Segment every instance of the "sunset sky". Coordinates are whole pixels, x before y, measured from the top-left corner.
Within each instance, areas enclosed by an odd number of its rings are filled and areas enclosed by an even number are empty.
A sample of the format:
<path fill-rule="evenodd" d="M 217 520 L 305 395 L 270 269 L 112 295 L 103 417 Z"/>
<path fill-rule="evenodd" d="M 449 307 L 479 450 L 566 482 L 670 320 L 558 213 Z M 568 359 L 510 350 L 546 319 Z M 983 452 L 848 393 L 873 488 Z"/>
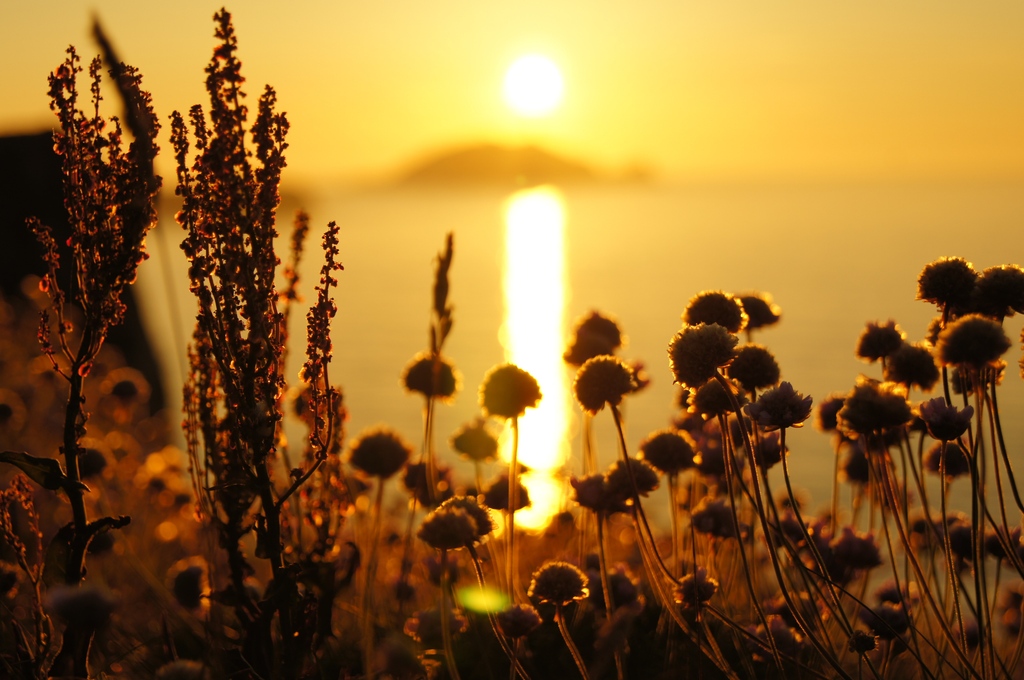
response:
<path fill-rule="evenodd" d="M 274 85 L 292 124 L 288 177 L 291 181 L 378 180 L 435 150 L 467 142 L 539 143 L 610 169 L 640 164 L 671 180 L 889 179 L 895 178 L 1020 179 L 1024 171 L 1024 3 L 998 0 L 981 3 L 913 0 L 824 3 L 817 0 L 622 3 L 603 0 L 518 0 L 510 3 L 461 0 L 350 2 L 297 0 L 286 11 L 279 1 L 247 0 L 232 7 L 251 100 L 269 83 Z M 202 83 L 213 43 L 212 15 L 221 3 L 190 0 L 171 2 L 39 0 L 33 3 L 7 3 L 0 13 L 0 61 L 4 76 L 0 132 L 23 132 L 50 126 L 45 80 L 71 42 L 87 57 L 96 52 L 87 30 L 94 10 L 126 60 L 141 69 L 161 118 L 205 100 Z M 528 52 L 544 53 L 560 67 L 566 85 L 563 104 L 547 117 L 528 119 L 513 113 L 502 99 L 502 77 L 514 58 Z M 162 171 L 171 175 L 165 147 Z"/>

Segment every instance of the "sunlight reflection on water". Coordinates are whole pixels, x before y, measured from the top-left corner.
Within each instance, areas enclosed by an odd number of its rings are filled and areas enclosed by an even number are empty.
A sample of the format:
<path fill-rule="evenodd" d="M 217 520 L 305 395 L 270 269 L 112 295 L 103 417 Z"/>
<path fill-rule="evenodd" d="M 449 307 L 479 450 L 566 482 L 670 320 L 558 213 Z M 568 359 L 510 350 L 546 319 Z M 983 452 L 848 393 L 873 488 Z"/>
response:
<path fill-rule="evenodd" d="M 561 507 L 561 484 L 553 477 L 569 457 L 569 411 L 567 379 L 561 357 L 565 344 L 564 332 L 566 311 L 565 210 L 563 198 L 553 189 L 546 187 L 521 191 L 511 196 L 505 206 L 505 255 L 503 279 L 505 314 L 501 334 L 506 360 L 530 372 L 538 381 L 543 396 L 537 408 L 529 410 L 520 420 L 519 460 L 532 470 L 522 480 L 530 493 L 531 507 L 516 514 L 517 524 L 531 528 L 543 527 Z M 506 436 L 503 451 L 506 460 L 510 457 L 511 436 Z"/>

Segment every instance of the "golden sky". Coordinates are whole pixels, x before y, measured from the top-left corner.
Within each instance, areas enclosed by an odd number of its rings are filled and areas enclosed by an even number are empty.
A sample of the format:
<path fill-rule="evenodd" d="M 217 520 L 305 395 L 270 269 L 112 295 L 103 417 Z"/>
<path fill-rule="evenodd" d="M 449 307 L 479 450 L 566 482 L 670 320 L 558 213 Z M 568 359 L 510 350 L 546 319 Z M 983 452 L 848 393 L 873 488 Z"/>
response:
<path fill-rule="evenodd" d="M 1024 178 L 1024 4 L 1018 1 L 888 0 L 825 3 L 820 0 L 613 1 L 607 0 L 448 0 L 312 1 L 246 0 L 232 7 L 251 100 L 269 83 L 274 85 L 292 124 L 288 175 L 290 181 L 382 178 L 435 149 L 466 142 L 540 143 L 609 168 L 639 163 L 676 179 Z M 213 13 L 223 3 L 188 0 L 161 3 L 135 0 L 8 2 L 0 13 L 0 62 L 4 73 L 0 123 L 1 131 L 26 131 L 50 125 L 45 80 L 71 42 L 87 57 L 97 51 L 87 33 L 92 13 L 97 13 L 124 59 L 141 69 L 161 117 L 204 101 L 203 70 L 212 49 Z M 556 113 L 536 121 L 510 113 L 501 96 L 501 78 L 512 59 L 525 52 L 545 53 L 561 66 L 566 98 Z M 162 155 L 164 177 L 171 176 L 167 148 Z"/>

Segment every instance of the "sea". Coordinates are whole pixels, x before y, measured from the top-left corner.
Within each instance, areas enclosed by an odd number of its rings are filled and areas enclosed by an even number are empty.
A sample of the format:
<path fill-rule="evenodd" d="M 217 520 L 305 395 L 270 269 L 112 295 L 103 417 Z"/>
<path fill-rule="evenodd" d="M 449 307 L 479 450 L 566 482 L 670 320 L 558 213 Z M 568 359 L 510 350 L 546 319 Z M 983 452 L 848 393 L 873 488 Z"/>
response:
<path fill-rule="evenodd" d="M 576 320 L 594 310 L 616 318 L 627 338 L 621 357 L 644 363 L 650 386 L 625 401 L 626 440 L 632 454 L 646 435 L 668 426 L 678 411 L 678 391 L 669 368 L 667 349 L 689 300 L 701 291 L 768 292 L 782 311 L 781 322 L 753 334 L 776 355 L 784 379 L 818 403 L 829 394 L 849 392 L 860 375 L 881 378 L 881 366 L 860 361 L 853 352 L 867 323 L 894 320 L 912 343 L 923 339 L 936 308 L 916 298 L 918 276 L 925 265 L 943 256 L 964 257 L 980 270 L 995 265 L 1024 263 L 1024 183 L 793 183 L 656 184 L 537 187 L 515 191 L 486 188 L 314 189 L 281 204 L 278 251 L 285 260 L 292 216 L 299 206 L 309 212 L 313 225 L 299 273 L 303 302 L 292 313 L 288 376 L 294 383 L 304 354 L 304 317 L 321 265 L 320 234 L 329 220 L 339 223 L 341 256 L 331 378 L 344 392 L 349 440 L 368 427 L 386 425 L 397 430 L 419 451 L 423 437 L 423 400 L 403 389 L 400 376 L 410 360 L 429 346 L 434 271 L 447 234 L 453 234 L 454 254 L 449 280 L 454 326 L 443 351 L 461 371 L 462 387 L 453 403 L 437 407 L 434 445 L 442 461 L 453 463 L 457 484 L 472 484 L 472 468 L 457 461 L 448 444 L 450 433 L 479 414 L 478 388 L 489 368 L 511 360 L 539 377 L 548 415 L 521 419 L 523 462 L 548 474 L 556 505 L 564 506 L 568 475 L 581 474 L 580 413 L 571 396 L 573 371 L 560 360 Z M 157 342 L 172 397 L 179 394 L 187 341 L 194 324 L 195 303 L 189 294 L 178 228 L 168 210 L 148 240 L 151 258 L 139 271 L 145 320 Z M 810 424 L 788 435 L 793 482 L 808 494 L 813 508 L 827 506 L 835 477 L 833 441 Z M 1020 371 L 1022 318 L 1011 317 L 1004 326 L 1013 343 L 999 401 L 1012 462 L 1024 466 L 1024 391 Z M 608 466 L 619 455 L 610 413 L 605 409 L 594 420 L 600 467 Z M 912 392 L 913 402 L 940 395 Z"/>

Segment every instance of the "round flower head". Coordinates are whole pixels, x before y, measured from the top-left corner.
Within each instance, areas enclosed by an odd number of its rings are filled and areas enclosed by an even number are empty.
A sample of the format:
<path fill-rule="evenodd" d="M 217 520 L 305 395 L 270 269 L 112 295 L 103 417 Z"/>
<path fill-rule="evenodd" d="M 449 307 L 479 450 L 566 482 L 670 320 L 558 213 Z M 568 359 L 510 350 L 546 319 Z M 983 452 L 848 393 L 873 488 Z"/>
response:
<path fill-rule="evenodd" d="M 749 319 L 740 300 L 732 295 L 719 291 L 706 291 L 698 294 L 690 300 L 682 317 L 685 324 L 695 326 L 702 323 L 707 324 L 718 324 L 732 333 L 736 333 L 745 328 Z"/>
<path fill-rule="evenodd" d="M 604 408 L 605 404 L 616 406 L 621 402 L 623 396 L 632 392 L 636 388 L 632 369 L 621 360 L 612 356 L 604 355 L 587 360 L 578 371 L 573 386 L 573 390 L 578 402 L 585 411 L 594 414 Z"/>
<path fill-rule="evenodd" d="M 496 615 L 497 627 L 505 637 L 515 639 L 524 637 L 541 625 L 542 620 L 536 609 L 530 605 L 514 605 Z"/>
<path fill-rule="evenodd" d="M 712 499 L 705 497 L 698 504 L 691 513 L 691 520 L 694 530 L 698 532 L 721 538 L 730 538 L 736 536 L 732 510 L 728 503 L 722 498 Z"/>
<path fill-rule="evenodd" d="M 694 572 L 683 577 L 675 590 L 674 595 L 675 602 L 682 605 L 684 609 L 694 609 L 710 600 L 713 595 L 717 592 L 719 585 L 718 581 L 707 574 L 706 568 L 698 566 Z"/>
<path fill-rule="evenodd" d="M 766 432 L 782 428 L 801 427 L 810 416 L 812 404 L 812 397 L 803 395 L 793 389 L 789 382 L 783 381 L 780 385 L 765 392 L 754 402 L 746 406 L 745 410 L 752 420 Z"/>
<path fill-rule="evenodd" d="M 504 364 L 493 368 L 485 375 L 480 391 L 480 403 L 487 414 L 502 418 L 516 418 L 523 415 L 526 409 L 535 407 L 542 395 L 538 384 L 534 377 L 526 371 L 512 364 Z"/>
<path fill-rule="evenodd" d="M 1016 264 L 986 268 L 978 277 L 972 299 L 972 305 L 975 311 L 1000 320 L 1015 313 L 1024 313 L 1024 271 Z"/>
<path fill-rule="evenodd" d="M 860 608 L 859 619 L 880 639 L 891 640 L 899 636 L 909 628 L 909 619 L 903 604 L 883 602 L 873 609 Z"/>
<path fill-rule="evenodd" d="M 761 436 L 755 445 L 756 455 L 756 459 L 761 468 L 766 470 L 781 462 L 784 453 L 781 446 L 781 436 L 776 432 L 768 432 Z M 788 445 L 785 453 L 788 453 Z"/>
<path fill-rule="evenodd" d="M 499 511 L 508 511 L 509 507 L 509 483 L 508 474 L 504 473 L 497 478 L 491 486 L 484 491 L 484 501 L 488 508 Z M 530 505 L 530 500 L 528 492 L 521 482 L 517 481 L 518 489 L 517 494 L 518 502 L 516 506 L 516 510 L 520 510 Z"/>
<path fill-rule="evenodd" d="M 689 388 L 698 388 L 714 377 L 719 368 L 728 365 L 735 357 L 735 349 L 738 339 L 723 326 L 716 324 L 701 324 L 694 326 L 686 326 L 675 335 L 669 345 L 670 366 L 677 383 Z"/>
<path fill-rule="evenodd" d="M 382 427 L 366 431 L 350 446 L 350 460 L 352 466 L 371 476 L 386 479 L 398 472 L 408 460 L 412 452 L 411 448 L 399 434 L 387 428 Z"/>
<path fill-rule="evenodd" d="M 436 506 L 453 495 L 451 480 L 451 471 L 448 467 L 437 466 L 434 471 L 434 482 L 435 486 L 432 493 L 430 487 L 426 462 L 408 463 L 402 479 L 403 485 L 410 494 L 415 497 L 421 507 L 428 508 Z"/>
<path fill-rule="evenodd" d="M 878 642 L 878 637 L 861 630 L 855 630 L 850 638 L 847 648 L 852 653 L 861 655 L 874 650 L 877 646 Z"/>
<path fill-rule="evenodd" d="M 574 477 L 569 480 L 576 494 L 576 499 L 580 506 L 595 512 L 610 514 L 617 512 L 625 512 L 627 508 L 626 502 L 631 496 L 631 490 L 627 496 L 613 493 L 609 486 L 607 478 L 605 474 L 595 474 L 578 478 Z"/>
<path fill-rule="evenodd" d="M 919 276 L 917 299 L 933 303 L 940 307 L 954 308 L 967 305 L 971 299 L 977 276 L 972 264 L 961 258 L 942 258 L 925 266 Z"/>
<path fill-rule="evenodd" d="M 881 555 L 872 534 L 856 532 L 848 526 L 842 528 L 839 536 L 833 537 L 829 544 L 833 558 L 844 568 L 855 570 L 871 569 L 881 564 Z"/>
<path fill-rule="evenodd" d="M 577 367 L 581 366 L 588 360 L 594 357 L 604 355 L 611 355 L 622 346 L 623 340 L 620 328 L 615 320 L 598 312 L 594 311 L 588 315 L 578 320 L 573 334 L 573 340 L 568 350 L 564 353 L 563 358 L 568 364 Z"/>
<path fill-rule="evenodd" d="M 566 562 L 558 561 L 549 561 L 540 567 L 533 575 L 527 596 L 543 603 L 547 602 L 559 606 L 565 606 L 574 601 L 585 599 L 589 593 L 588 586 L 588 579 L 580 569 Z"/>
<path fill-rule="evenodd" d="M 873 362 L 888 356 L 900 348 L 904 342 L 905 335 L 899 328 L 895 321 L 890 320 L 883 325 L 873 322 L 869 322 L 859 339 L 856 351 L 856 356 L 869 362 Z"/>
<path fill-rule="evenodd" d="M 748 322 L 746 327 L 748 331 L 773 325 L 781 319 L 781 308 L 774 303 L 770 294 L 761 292 L 752 292 L 739 295 L 738 298 L 748 316 Z"/>
<path fill-rule="evenodd" d="M 925 470 L 937 475 L 944 473 L 947 479 L 951 479 L 969 474 L 970 470 L 970 462 L 964 449 L 955 441 L 937 441 L 925 452 L 922 464 Z"/>
<path fill-rule="evenodd" d="M 806 644 L 802 633 L 790 626 L 782 616 L 769 614 L 766 618 L 771 638 L 779 652 L 788 657 L 796 658 L 804 648 Z M 763 643 L 754 648 L 754 657 L 764 661 L 768 660 L 765 649 L 769 634 L 765 629 L 764 623 L 755 626 L 748 626 L 748 630 L 754 634 Z"/>
<path fill-rule="evenodd" d="M 94 586 L 84 585 L 79 587 L 60 585 L 49 590 L 46 597 L 46 610 L 73 626 L 95 631 L 107 623 L 117 604 L 110 595 Z"/>
<path fill-rule="evenodd" d="M 843 408 L 838 413 L 839 427 L 844 433 L 859 434 L 868 434 L 902 426 L 911 420 L 912 414 L 910 406 L 906 399 L 906 391 L 904 387 L 890 382 L 879 382 L 862 376 L 853 390 L 845 399 Z"/>
<path fill-rule="evenodd" d="M 936 350 L 940 362 L 945 365 L 965 365 L 978 370 L 987 366 L 995 366 L 1005 352 L 1010 348 L 1012 343 L 1006 335 L 1000 323 L 979 314 L 970 314 L 959 319 L 949 325 L 940 333 Z"/>
<path fill-rule="evenodd" d="M 464 511 L 474 520 L 476 527 L 476 541 L 480 540 L 493 531 L 493 525 L 490 516 L 485 508 L 481 507 L 477 501 L 473 498 L 465 496 L 456 496 L 446 500 L 440 505 L 439 510 L 458 508 Z"/>
<path fill-rule="evenodd" d="M 490 430 L 483 418 L 478 417 L 471 423 L 465 425 L 455 432 L 450 440 L 450 444 L 453 449 L 471 460 L 478 462 L 485 462 L 496 459 L 498 451 L 498 439 Z"/>
<path fill-rule="evenodd" d="M 640 445 L 640 456 L 663 474 L 672 475 L 677 474 L 687 469 L 694 467 L 695 443 L 690 435 L 684 431 L 675 429 L 667 429 L 650 434 Z"/>
<path fill-rule="evenodd" d="M 699 415 L 707 421 L 733 412 L 733 402 L 729 397 L 730 391 L 741 405 L 746 403 L 746 396 L 741 393 L 738 386 L 732 381 L 728 381 L 733 387 L 729 391 L 718 381 L 709 381 L 694 391 L 690 400 L 689 412 Z"/>
<path fill-rule="evenodd" d="M 935 363 L 930 346 L 924 343 L 918 344 L 904 343 L 901 347 L 888 356 L 884 374 L 886 380 L 902 384 L 909 389 L 916 386 L 923 391 L 929 391 L 934 387 L 940 376 L 939 370 Z"/>
<path fill-rule="evenodd" d="M 440 649 L 444 644 L 441 611 L 436 608 L 432 608 L 414 613 L 406 622 L 403 630 L 407 636 L 429 648 Z M 449 629 L 452 634 L 460 634 L 468 628 L 468 621 L 457 609 L 449 608 Z"/>
<path fill-rule="evenodd" d="M 623 460 L 617 460 L 612 466 L 607 475 L 608 488 L 613 498 L 632 499 L 634 490 L 633 483 L 635 482 L 637 495 L 645 496 L 659 487 L 659 479 L 657 473 L 651 465 L 644 460 L 629 458 L 629 468 L 626 468 Z"/>
<path fill-rule="evenodd" d="M 837 415 L 839 411 L 843 406 L 846 395 L 841 393 L 833 393 L 828 396 L 818 404 L 817 415 L 815 421 L 815 428 L 822 432 L 831 432 L 836 430 L 838 425 Z"/>
<path fill-rule="evenodd" d="M 848 444 L 846 455 L 841 465 L 841 471 L 843 476 L 848 483 L 855 484 L 867 484 L 869 480 L 869 464 L 864 446 L 863 440 L 858 439 Z"/>
<path fill-rule="evenodd" d="M 926 425 L 929 434 L 936 439 L 949 441 L 956 439 L 964 433 L 970 425 L 974 412 L 973 406 L 967 405 L 961 410 L 947 404 L 944 398 L 940 397 L 922 403 L 919 408 L 919 412 Z"/>
<path fill-rule="evenodd" d="M 416 536 L 435 549 L 444 550 L 451 550 L 472 545 L 478 540 L 479 530 L 473 517 L 464 509 L 457 507 L 437 508 L 425 518 Z"/>
<path fill-rule="evenodd" d="M 405 369 L 402 378 L 402 382 L 407 391 L 419 393 L 427 398 L 436 398 L 449 403 L 461 387 L 461 376 L 450 361 L 446 358 L 438 356 L 436 362 L 429 352 L 421 352 L 415 356 Z"/>
<path fill-rule="evenodd" d="M 766 347 L 756 344 L 746 344 L 739 349 L 726 371 L 729 377 L 739 382 L 745 392 L 749 392 L 770 387 L 778 383 L 780 376 L 780 369 L 774 356 Z"/>

